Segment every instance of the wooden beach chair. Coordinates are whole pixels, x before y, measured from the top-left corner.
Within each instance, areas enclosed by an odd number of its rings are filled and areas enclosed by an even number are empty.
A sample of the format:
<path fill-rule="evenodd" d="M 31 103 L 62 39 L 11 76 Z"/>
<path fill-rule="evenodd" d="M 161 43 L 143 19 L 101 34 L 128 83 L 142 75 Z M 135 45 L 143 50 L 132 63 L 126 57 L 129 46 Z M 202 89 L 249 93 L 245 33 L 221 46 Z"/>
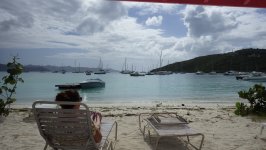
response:
<path fill-rule="evenodd" d="M 90 112 L 88 106 L 83 103 L 71 102 L 61 102 L 41 101 L 37 101 L 32 104 L 33 111 L 38 127 L 40 134 L 46 142 L 44 149 L 47 149 L 48 145 L 54 149 L 58 149 L 69 150 L 67 149 L 91 150 L 114 149 L 115 143 L 117 140 L 117 122 L 114 121 L 110 122 L 104 121 L 104 117 L 102 120 L 101 127 L 102 139 L 100 143 L 95 143 L 92 132 L 92 121 L 90 116 Z M 58 106 L 63 104 L 64 105 L 80 105 L 80 109 L 62 109 Z"/>
<path fill-rule="evenodd" d="M 204 135 L 201 133 L 194 130 L 188 126 L 188 122 L 183 118 L 175 113 L 171 113 L 168 112 L 164 113 L 155 113 L 151 114 L 147 113 L 143 113 L 139 115 L 139 128 L 145 139 L 148 137 L 151 144 L 151 136 L 155 136 L 155 144 L 154 149 L 156 150 L 158 146 L 158 144 L 161 138 L 166 137 L 172 137 L 177 138 L 182 137 L 186 137 L 187 141 L 184 141 L 185 143 L 190 145 L 197 150 L 201 150 L 203 143 L 204 139 Z M 197 148 L 194 144 L 192 144 L 189 138 L 193 136 L 201 136 L 200 144 Z M 151 130 L 153 130 L 155 134 L 156 135 L 151 135 Z M 147 117 L 143 119 L 143 115 L 146 115 Z"/>

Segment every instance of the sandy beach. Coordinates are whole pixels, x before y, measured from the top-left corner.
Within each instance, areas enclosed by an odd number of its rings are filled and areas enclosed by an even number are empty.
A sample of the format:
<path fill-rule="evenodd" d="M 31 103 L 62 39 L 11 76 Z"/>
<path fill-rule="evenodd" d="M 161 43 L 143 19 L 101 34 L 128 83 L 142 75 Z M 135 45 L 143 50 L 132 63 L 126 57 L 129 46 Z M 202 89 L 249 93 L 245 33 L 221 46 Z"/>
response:
<path fill-rule="evenodd" d="M 244 117 L 237 116 L 233 113 L 235 109 L 231 106 L 220 105 L 204 106 L 189 105 L 191 106 L 169 106 L 163 105 L 147 106 L 111 106 L 93 107 L 94 111 L 102 112 L 105 119 L 117 120 L 118 126 L 118 141 L 115 147 L 116 150 L 131 150 L 136 149 L 143 150 L 147 150 L 151 149 L 149 142 L 145 141 L 138 127 L 138 113 L 166 112 L 164 111 L 175 112 L 189 121 L 189 126 L 194 129 L 204 134 L 205 138 L 202 150 L 266 150 L 266 129 L 261 136 L 259 134 L 261 122 L 266 122 L 266 118 L 250 117 L 252 116 Z M 0 123 L 0 150 L 12 150 L 17 149 L 22 150 L 26 149 L 39 150 L 43 149 L 45 142 L 40 135 L 33 117 L 30 114 L 30 109 L 17 108 L 12 111 L 8 117 L 4 119 L 4 122 Z M 158 147 L 159 150 L 190 149 L 190 147 L 186 148 L 181 142 L 173 139 L 162 139 Z M 191 140 L 197 144 L 200 142 L 200 138 L 194 138 Z"/>

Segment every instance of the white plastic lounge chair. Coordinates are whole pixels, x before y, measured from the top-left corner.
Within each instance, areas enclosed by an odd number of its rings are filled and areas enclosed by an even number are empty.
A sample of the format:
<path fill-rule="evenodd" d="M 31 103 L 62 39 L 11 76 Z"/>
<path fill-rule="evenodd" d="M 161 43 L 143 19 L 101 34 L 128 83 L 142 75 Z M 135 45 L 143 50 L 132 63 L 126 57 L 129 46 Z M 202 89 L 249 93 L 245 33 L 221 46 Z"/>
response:
<path fill-rule="evenodd" d="M 38 127 L 41 136 L 45 139 L 46 143 L 44 149 L 47 149 L 48 145 L 54 149 L 59 149 L 68 150 L 66 149 L 92 150 L 113 149 L 115 143 L 117 139 L 117 123 L 114 121 L 110 122 L 106 122 L 102 119 L 101 127 L 102 139 L 100 143 L 96 143 L 94 140 L 91 127 L 92 123 L 88 106 L 82 103 L 66 102 L 37 101 L 32 104 L 33 111 Z M 67 105 L 80 105 L 80 109 L 62 109 L 57 106 L 62 104 Z M 112 131 L 112 141 L 109 135 L 114 127 L 115 129 L 114 134 Z"/>
<path fill-rule="evenodd" d="M 261 123 L 261 129 L 260 134 L 261 136 L 264 128 L 265 126 L 266 128 L 266 123 Z"/>
<path fill-rule="evenodd" d="M 139 128 L 145 139 L 146 135 L 146 130 L 148 133 L 148 138 L 151 139 L 151 133 L 150 129 L 152 129 L 156 133 L 155 137 L 156 137 L 155 145 L 154 149 L 156 150 L 159 142 L 162 137 L 187 137 L 187 141 L 185 141 L 186 143 L 190 145 L 197 150 L 201 150 L 203 143 L 204 139 L 204 135 L 192 129 L 188 126 L 188 122 L 183 118 L 180 116 L 176 115 L 176 113 L 170 113 L 166 112 L 168 113 L 158 113 L 148 114 L 148 117 L 142 120 L 141 121 L 142 115 L 147 115 L 147 114 L 148 113 L 143 113 L 139 115 Z M 197 147 L 190 142 L 190 137 L 193 136 L 201 136 L 201 139 L 199 147 Z M 144 121 L 146 124 L 144 125 L 140 124 Z"/>

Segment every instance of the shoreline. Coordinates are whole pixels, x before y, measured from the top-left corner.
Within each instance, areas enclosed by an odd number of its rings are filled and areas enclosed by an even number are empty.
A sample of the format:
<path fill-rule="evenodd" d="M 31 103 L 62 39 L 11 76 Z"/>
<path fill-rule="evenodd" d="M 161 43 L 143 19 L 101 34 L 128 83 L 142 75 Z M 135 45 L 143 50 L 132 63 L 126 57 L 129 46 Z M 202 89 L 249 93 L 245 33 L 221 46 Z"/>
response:
<path fill-rule="evenodd" d="M 217 107 L 234 107 L 237 100 L 233 100 L 231 101 L 226 101 L 228 102 L 220 101 L 149 101 L 129 102 L 94 102 L 82 101 L 82 103 L 84 103 L 90 107 L 179 107 L 183 108 L 190 107 L 204 107 L 208 108 Z M 16 102 L 11 105 L 11 108 L 16 108 L 14 109 L 21 108 L 31 108 L 33 102 L 29 103 L 22 103 Z M 248 102 L 244 100 L 240 100 L 239 102 L 247 103 L 248 105 Z"/>

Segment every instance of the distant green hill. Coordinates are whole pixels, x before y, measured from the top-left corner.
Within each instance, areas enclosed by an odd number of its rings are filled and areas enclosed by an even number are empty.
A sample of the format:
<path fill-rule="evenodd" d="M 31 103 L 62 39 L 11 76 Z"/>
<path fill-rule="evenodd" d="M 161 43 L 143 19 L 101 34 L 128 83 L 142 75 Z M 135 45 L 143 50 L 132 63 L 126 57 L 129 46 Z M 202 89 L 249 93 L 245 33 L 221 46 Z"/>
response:
<path fill-rule="evenodd" d="M 27 65 L 25 66 L 24 67 L 23 71 L 25 72 L 34 71 L 32 72 L 36 71 L 41 72 L 46 72 L 50 70 L 45 67 L 37 65 Z M 7 68 L 6 64 L 0 64 L 0 71 L 6 71 L 7 69 Z"/>
<path fill-rule="evenodd" d="M 183 72 L 187 72 L 189 73 L 198 71 L 209 72 L 213 71 L 220 72 L 225 72 L 230 70 L 239 71 L 244 71 L 248 72 L 253 71 L 257 71 L 266 72 L 266 49 L 255 49 L 249 48 L 251 49 L 244 49 L 233 52 L 231 52 L 223 54 L 217 54 L 198 57 L 195 58 L 190 60 L 179 62 L 174 63 L 163 67 L 152 70 L 153 71 L 164 71 Z"/>
<path fill-rule="evenodd" d="M 23 71 L 26 72 L 50 72 L 59 71 L 59 72 L 63 70 L 65 70 L 67 72 L 71 72 L 78 71 L 83 72 L 88 71 L 92 71 L 94 72 L 98 70 L 98 68 L 79 67 L 63 66 L 56 66 L 48 65 L 44 66 L 36 65 L 24 65 L 24 67 Z M 7 68 L 6 64 L 0 64 L 0 71 L 6 71 L 7 69 Z M 117 72 L 116 70 L 108 68 L 109 69 L 105 69 L 109 72 Z"/>

